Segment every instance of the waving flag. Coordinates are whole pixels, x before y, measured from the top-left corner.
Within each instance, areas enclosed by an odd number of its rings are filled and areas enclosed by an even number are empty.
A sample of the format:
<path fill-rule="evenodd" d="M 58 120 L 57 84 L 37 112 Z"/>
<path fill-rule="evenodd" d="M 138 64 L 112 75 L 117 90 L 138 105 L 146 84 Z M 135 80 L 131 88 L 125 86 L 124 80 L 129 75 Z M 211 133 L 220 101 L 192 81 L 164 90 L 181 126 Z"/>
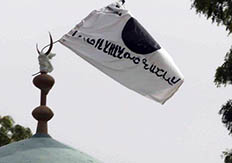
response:
<path fill-rule="evenodd" d="M 120 3 L 113 3 L 99 10 L 94 10 L 84 19 L 60 39 L 60 43 L 67 47 L 88 62 L 112 78 L 128 88 L 137 92 L 145 96 L 163 104 L 167 100 L 176 92 L 183 82 L 183 76 L 168 53 L 162 48 L 144 28 Z"/>

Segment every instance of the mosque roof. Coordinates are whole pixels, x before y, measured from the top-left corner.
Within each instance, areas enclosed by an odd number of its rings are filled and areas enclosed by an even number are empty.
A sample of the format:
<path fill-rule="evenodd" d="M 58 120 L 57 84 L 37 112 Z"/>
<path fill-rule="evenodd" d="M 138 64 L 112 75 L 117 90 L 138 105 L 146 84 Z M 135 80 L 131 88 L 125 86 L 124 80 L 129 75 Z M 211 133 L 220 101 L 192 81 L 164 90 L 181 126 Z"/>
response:
<path fill-rule="evenodd" d="M 32 138 L 17 142 L 4 146 L 0 148 L 0 163 L 99 163 L 101 162 L 84 153 L 80 151 L 66 145 L 52 138 L 48 135 L 34 135 Z"/>

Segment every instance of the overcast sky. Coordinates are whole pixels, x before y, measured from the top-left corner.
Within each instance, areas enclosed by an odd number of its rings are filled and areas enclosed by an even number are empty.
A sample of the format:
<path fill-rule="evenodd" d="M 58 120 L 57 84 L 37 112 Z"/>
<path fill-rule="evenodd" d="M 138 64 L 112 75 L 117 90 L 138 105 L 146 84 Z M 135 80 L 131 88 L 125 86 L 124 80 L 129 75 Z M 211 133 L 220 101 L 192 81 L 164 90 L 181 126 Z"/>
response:
<path fill-rule="evenodd" d="M 191 10 L 191 0 L 185 0 L 172 1 L 168 0 L 155 0 L 131 1 L 127 0 L 126 7 L 161 45 L 169 52 L 185 77 L 185 82 L 178 91 L 165 105 L 161 105 L 134 92 L 122 86 L 83 60 L 61 44 L 56 44 L 53 50 L 57 55 L 52 62 L 55 70 L 50 74 L 56 79 L 56 83 L 48 97 L 48 105 L 56 114 L 49 124 L 49 132 L 52 137 L 75 148 L 85 152 L 106 163 L 168 163 L 172 162 L 179 163 L 219 163 L 223 162 L 220 156 L 222 151 L 232 146 L 232 141 L 218 114 L 220 108 L 231 96 L 231 86 L 218 88 L 213 83 L 215 70 L 223 61 L 225 55 L 232 43 L 231 35 L 228 37 L 224 27 L 213 25 L 202 16 L 196 15 L 194 10 Z M 31 115 L 32 110 L 39 105 L 39 90 L 32 85 L 32 74 L 38 72 L 37 54 L 35 48 L 36 42 L 42 47 L 49 42 L 48 31 L 52 33 L 54 40 L 59 39 L 92 11 L 105 6 L 114 1 L 111 0 L 87 0 L 83 1 L 71 0 L 32 0 L 9 0 L 1 1 L 0 10 L 0 72 L 1 76 L 0 89 L 0 115 L 11 115 L 17 123 L 30 127 L 35 132 L 36 122 Z"/>

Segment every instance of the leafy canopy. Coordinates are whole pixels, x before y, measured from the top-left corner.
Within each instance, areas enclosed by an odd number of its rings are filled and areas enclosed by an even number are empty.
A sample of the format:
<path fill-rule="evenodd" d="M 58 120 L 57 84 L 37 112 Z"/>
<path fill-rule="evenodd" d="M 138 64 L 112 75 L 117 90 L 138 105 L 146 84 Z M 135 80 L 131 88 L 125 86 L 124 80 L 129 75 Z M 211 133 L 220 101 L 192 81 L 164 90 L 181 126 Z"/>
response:
<path fill-rule="evenodd" d="M 222 65 L 217 68 L 215 75 L 215 79 L 214 81 L 215 83 L 218 87 L 222 85 L 226 86 L 228 84 L 232 84 L 232 47 L 228 53 L 227 53 L 225 57 L 224 62 Z"/>
<path fill-rule="evenodd" d="M 229 34 L 231 34 L 232 32 L 232 0 L 194 0 L 192 4 L 192 8 L 195 8 L 197 13 L 200 14 L 204 15 L 208 18 L 206 19 L 211 19 L 213 23 L 217 23 L 219 25 L 224 25 Z M 232 84 L 232 46 L 231 48 L 227 54 L 226 54 L 224 62 L 221 66 L 217 68 L 214 81 L 215 83 L 218 87 L 222 85 Z"/>
<path fill-rule="evenodd" d="M 32 133 L 30 129 L 28 128 L 24 128 L 23 126 L 16 124 L 15 126 L 14 123 L 15 123 L 13 119 L 9 116 L 5 116 L 1 117 L 0 115 L 0 147 L 4 145 L 6 145 L 13 142 L 19 141 L 24 139 L 29 138 L 32 136 Z"/>
<path fill-rule="evenodd" d="M 217 25 L 222 25 L 226 27 L 226 32 L 227 30 L 230 35 L 232 32 L 232 0 L 191 0 L 193 1 L 192 6 L 192 8 L 195 8 L 197 13 L 206 16 L 207 19 L 211 19 L 212 23 L 217 23 Z M 228 84 L 232 84 L 232 46 L 231 48 L 224 58 L 224 63 L 220 66 L 217 68 L 214 81 L 217 87 L 219 87 L 222 85 L 226 86 Z M 225 105 L 224 104 L 219 112 L 219 113 L 222 117 L 222 122 L 228 130 L 230 135 L 232 135 L 232 100 L 229 100 Z M 227 163 L 232 163 L 232 151 L 228 151 L 230 152 L 222 152 L 225 157 L 224 162 Z"/>
<path fill-rule="evenodd" d="M 232 100 L 229 100 L 226 104 L 222 106 L 221 110 L 219 112 L 220 115 L 222 115 L 222 122 L 229 131 L 229 134 L 232 135 Z"/>
<path fill-rule="evenodd" d="M 230 0 L 194 0 L 194 1 L 191 6 L 195 8 L 197 13 L 205 15 L 207 18 L 212 20 L 212 22 L 216 22 L 219 26 L 220 24 L 225 26 L 227 31 L 230 33 L 232 32 L 232 1 Z"/>

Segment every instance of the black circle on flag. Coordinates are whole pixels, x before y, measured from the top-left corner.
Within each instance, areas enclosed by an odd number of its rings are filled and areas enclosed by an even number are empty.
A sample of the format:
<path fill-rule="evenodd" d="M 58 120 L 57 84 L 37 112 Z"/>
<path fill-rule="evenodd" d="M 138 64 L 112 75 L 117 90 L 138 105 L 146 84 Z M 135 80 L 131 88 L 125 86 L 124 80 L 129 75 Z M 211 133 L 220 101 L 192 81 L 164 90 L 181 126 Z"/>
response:
<path fill-rule="evenodd" d="M 162 48 L 160 46 L 137 20 L 133 18 L 130 18 L 126 24 L 122 32 L 122 39 L 125 45 L 133 52 L 144 55 L 147 54 L 151 53 Z"/>

